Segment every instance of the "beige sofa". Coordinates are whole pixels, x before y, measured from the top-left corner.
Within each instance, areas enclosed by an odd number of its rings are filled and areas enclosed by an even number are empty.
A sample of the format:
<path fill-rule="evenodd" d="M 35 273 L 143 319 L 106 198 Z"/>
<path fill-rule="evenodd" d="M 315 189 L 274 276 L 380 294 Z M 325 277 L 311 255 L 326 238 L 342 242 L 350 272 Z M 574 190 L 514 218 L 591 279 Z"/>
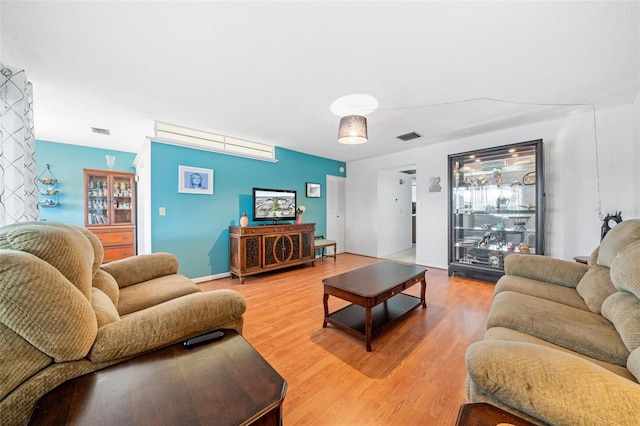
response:
<path fill-rule="evenodd" d="M 588 265 L 540 256 L 512 254 L 506 258 L 505 275 L 497 282 L 484 340 L 471 345 L 466 352 L 468 375 L 467 391 L 470 402 L 488 402 L 538 424 L 571 425 L 640 425 L 640 277 L 640 219 L 624 221 L 612 229 L 591 256 Z"/>
<path fill-rule="evenodd" d="M 97 237 L 82 227 L 46 222 L 32 222 L 0 227 L 0 422 L 3 426 L 25 424 L 35 403 L 41 396 L 67 380 L 218 328 L 232 328 L 241 333 L 246 305 L 242 295 L 232 290 L 203 292 L 190 280 L 178 273 L 178 264 L 174 256 L 164 253 L 137 256 L 102 265 L 103 249 Z"/>

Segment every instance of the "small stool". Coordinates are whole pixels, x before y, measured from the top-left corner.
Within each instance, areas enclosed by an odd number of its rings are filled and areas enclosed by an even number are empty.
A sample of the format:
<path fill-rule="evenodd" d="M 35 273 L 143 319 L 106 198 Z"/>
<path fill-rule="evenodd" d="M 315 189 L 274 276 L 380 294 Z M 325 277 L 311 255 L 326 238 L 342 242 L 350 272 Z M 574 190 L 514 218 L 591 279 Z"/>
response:
<path fill-rule="evenodd" d="M 335 263 L 336 259 L 336 251 L 337 245 L 336 241 L 332 240 L 328 240 L 324 238 L 325 237 L 321 235 L 315 237 L 315 241 L 314 241 L 316 249 L 322 249 L 322 258 L 327 257 L 333 257 Z M 333 247 L 333 255 L 326 254 L 326 247 Z"/>

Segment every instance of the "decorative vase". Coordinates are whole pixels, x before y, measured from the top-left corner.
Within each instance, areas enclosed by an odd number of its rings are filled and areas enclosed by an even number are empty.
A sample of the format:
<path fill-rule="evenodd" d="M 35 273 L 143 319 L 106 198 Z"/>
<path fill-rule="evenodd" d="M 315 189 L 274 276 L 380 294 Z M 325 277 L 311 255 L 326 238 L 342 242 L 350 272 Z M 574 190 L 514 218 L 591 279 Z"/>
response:
<path fill-rule="evenodd" d="M 297 221 L 296 219 L 297 224 L 302 224 L 302 215 L 300 214 L 298 215 L 297 216 Z"/>
<path fill-rule="evenodd" d="M 240 223 L 241 227 L 246 227 L 248 224 L 249 220 L 245 211 L 244 213 L 243 211 L 242 216 L 240 219 Z"/>

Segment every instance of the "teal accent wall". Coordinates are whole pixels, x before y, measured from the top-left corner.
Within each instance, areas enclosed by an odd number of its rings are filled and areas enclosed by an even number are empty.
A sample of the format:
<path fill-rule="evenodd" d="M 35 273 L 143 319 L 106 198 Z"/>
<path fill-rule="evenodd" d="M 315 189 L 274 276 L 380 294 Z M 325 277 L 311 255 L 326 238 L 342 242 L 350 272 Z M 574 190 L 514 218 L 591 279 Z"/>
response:
<path fill-rule="evenodd" d="M 39 177 L 49 164 L 52 172 L 58 180 L 59 198 L 59 206 L 51 207 L 45 207 L 39 206 L 40 212 L 40 220 L 45 221 L 54 221 L 84 226 L 84 176 L 83 169 L 90 169 L 107 170 L 105 155 L 112 155 L 116 156 L 114 171 L 136 172 L 132 165 L 137 154 L 126 152 L 88 147 L 40 140 L 36 140 L 36 151 L 35 156 Z"/>
<path fill-rule="evenodd" d="M 326 235 L 326 175 L 346 176 L 339 167 L 346 167 L 346 163 L 276 147 L 276 157 L 279 162 L 274 163 L 161 143 L 151 141 L 151 239 L 153 252 L 168 251 L 178 257 L 181 273 L 191 278 L 204 277 L 229 272 L 229 225 L 238 226 L 242 212 L 247 212 L 251 225 L 261 224 L 252 222 L 252 188 L 257 187 L 296 190 L 298 204 L 307 207 L 302 220 L 307 223 L 316 223 L 316 233 Z M 178 193 L 178 169 L 180 165 L 214 170 L 214 195 Z M 321 198 L 306 198 L 306 182 L 321 183 Z M 166 208 L 166 216 L 159 216 L 160 207 Z"/>

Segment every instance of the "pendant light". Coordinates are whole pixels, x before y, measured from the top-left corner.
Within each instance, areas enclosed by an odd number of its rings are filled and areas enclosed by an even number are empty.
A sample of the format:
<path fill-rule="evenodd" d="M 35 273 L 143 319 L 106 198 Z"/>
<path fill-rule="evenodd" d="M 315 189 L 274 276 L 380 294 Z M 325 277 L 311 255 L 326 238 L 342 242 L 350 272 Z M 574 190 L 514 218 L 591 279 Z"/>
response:
<path fill-rule="evenodd" d="M 350 116 L 345 116 L 340 119 L 338 139 L 338 142 L 344 144 L 361 144 L 367 142 L 368 138 L 367 131 L 367 124 L 366 117 L 359 115 L 348 115 Z"/>

